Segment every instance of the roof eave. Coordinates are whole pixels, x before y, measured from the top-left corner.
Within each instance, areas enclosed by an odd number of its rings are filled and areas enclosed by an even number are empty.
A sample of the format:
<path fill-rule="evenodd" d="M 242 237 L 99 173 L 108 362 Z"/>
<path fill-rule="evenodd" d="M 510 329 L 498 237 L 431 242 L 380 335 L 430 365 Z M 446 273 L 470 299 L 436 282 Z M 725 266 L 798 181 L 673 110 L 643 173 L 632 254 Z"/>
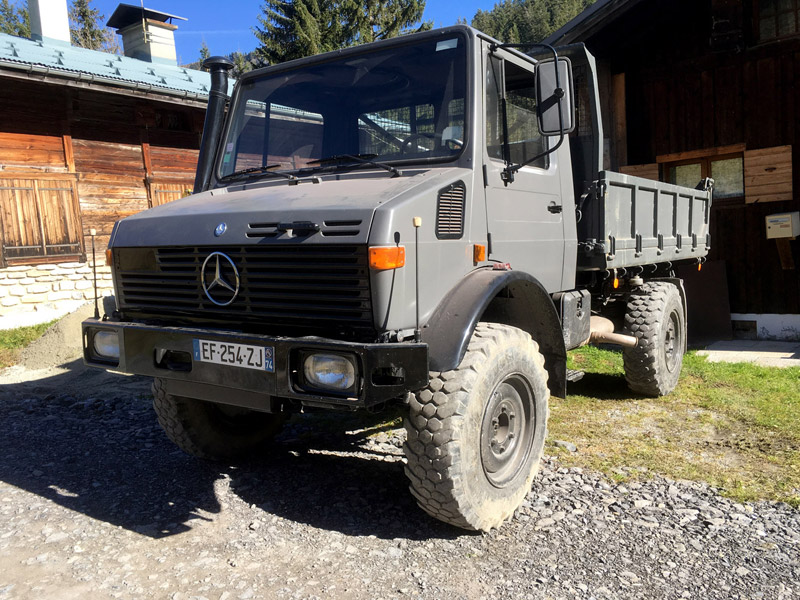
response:
<path fill-rule="evenodd" d="M 545 39 L 544 43 L 555 46 L 568 44 L 578 41 L 585 41 L 598 31 L 630 10 L 642 0 L 599 0 Z"/>

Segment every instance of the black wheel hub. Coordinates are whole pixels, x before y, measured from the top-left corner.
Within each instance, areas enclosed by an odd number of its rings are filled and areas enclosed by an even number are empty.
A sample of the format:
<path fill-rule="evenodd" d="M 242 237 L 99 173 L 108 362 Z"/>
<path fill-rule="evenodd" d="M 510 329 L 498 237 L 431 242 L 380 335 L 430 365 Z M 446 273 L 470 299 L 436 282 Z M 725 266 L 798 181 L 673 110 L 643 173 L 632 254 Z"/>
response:
<path fill-rule="evenodd" d="M 501 488 L 509 484 L 523 468 L 529 458 L 535 430 L 534 397 L 531 387 L 521 375 L 512 375 L 500 383 L 493 392 L 485 408 L 481 430 L 481 461 L 487 479 L 495 486 Z"/>
<path fill-rule="evenodd" d="M 673 372 L 679 363 L 682 349 L 683 341 L 681 337 L 680 317 L 674 310 L 669 316 L 664 334 L 664 354 L 665 364 L 668 371 Z"/>

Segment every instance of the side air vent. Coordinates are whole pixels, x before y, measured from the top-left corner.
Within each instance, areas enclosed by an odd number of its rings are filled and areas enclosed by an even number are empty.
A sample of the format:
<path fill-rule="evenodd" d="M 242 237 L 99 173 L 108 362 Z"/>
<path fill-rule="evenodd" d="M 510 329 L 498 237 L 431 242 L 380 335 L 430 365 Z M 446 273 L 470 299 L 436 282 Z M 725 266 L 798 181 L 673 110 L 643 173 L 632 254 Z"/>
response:
<path fill-rule="evenodd" d="M 466 187 L 463 182 L 458 181 L 439 191 L 437 205 L 436 230 L 436 235 L 438 239 L 458 239 L 463 237 L 464 229 L 464 215 L 465 209 Z"/>

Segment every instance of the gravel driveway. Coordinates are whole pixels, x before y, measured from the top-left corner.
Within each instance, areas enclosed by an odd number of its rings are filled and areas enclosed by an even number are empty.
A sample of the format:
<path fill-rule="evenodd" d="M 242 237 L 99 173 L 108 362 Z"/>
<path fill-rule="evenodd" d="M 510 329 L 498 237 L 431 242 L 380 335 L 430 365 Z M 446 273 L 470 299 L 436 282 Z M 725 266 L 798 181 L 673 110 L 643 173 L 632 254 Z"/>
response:
<path fill-rule="evenodd" d="M 139 598 L 205 599 L 294 598 L 512 598 L 516 599 L 607 598 L 759 598 L 774 600 L 800 597 L 800 512 L 786 505 L 770 503 L 736 504 L 716 495 L 708 486 L 653 478 L 641 484 L 617 485 L 598 474 L 560 468 L 555 458 L 547 458 L 531 494 L 515 520 L 488 535 L 470 534 L 435 521 L 418 509 L 406 487 L 402 466 L 402 430 L 376 430 L 377 418 L 327 413 L 294 418 L 268 458 L 238 467 L 200 462 L 177 451 L 161 431 L 151 410 L 148 381 L 87 370 L 76 360 L 64 368 L 33 371 L 15 366 L 0 375 L 0 599 Z"/>

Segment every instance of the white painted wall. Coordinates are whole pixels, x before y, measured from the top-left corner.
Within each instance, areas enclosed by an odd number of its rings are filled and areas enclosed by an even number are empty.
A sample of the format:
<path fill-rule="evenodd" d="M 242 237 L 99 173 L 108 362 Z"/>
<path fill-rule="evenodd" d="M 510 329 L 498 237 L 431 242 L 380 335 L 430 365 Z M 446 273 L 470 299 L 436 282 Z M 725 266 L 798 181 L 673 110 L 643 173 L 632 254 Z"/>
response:
<path fill-rule="evenodd" d="M 731 321 L 756 321 L 756 326 L 757 338 L 761 340 L 773 340 L 800 341 L 800 315 L 786 314 L 773 314 L 731 313 Z"/>

